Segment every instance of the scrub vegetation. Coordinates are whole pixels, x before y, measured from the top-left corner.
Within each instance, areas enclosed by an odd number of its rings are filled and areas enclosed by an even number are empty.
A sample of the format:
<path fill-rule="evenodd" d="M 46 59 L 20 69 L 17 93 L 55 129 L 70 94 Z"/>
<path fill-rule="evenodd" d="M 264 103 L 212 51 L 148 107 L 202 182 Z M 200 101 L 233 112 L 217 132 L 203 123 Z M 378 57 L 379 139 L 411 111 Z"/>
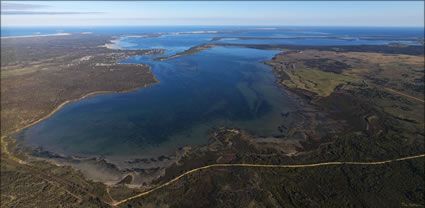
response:
<path fill-rule="evenodd" d="M 342 123 L 344 127 L 342 131 L 315 138 L 311 133 L 309 138 L 301 142 L 300 153 L 289 157 L 277 147 L 280 145 L 269 146 L 253 144 L 248 135 L 238 131 L 221 131 L 215 135 L 216 140 L 207 147 L 196 149 L 182 159 L 180 163 L 167 169 L 165 175 L 156 182 L 167 181 L 188 170 L 205 165 L 219 163 L 280 164 L 303 164 L 332 161 L 377 161 L 413 155 L 424 154 L 424 113 L 423 90 L 424 63 L 423 56 L 362 52 L 342 52 L 319 50 L 290 50 L 281 48 L 285 51 L 266 63 L 274 67 L 274 73 L 278 79 L 278 84 L 304 98 L 311 104 L 322 111 L 327 112 L 330 118 Z M 387 165 L 353 166 L 349 165 L 322 167 L 287 169 L 253 168 L 239 167 L 207 169 L 191 174 L 172 184 L 148 195 L 125 202 L 124 207 L 150 206 L 155 207 L 184 207 L 188 206 L 201 207 L 401 207 L 424 206 L 424 164 L 422 159 L 395 162 Z M 260 139 L 256 138 L 257 143 L 267 143 Z"/>
<path fill-rule="evenodd" d="M 71 35 L 62 37 L 29 38 L 24 40 L 2 39 L 2 88 L 1 191 L 1 207 L 45 207 L 46 202 L 52 207 L 114 207 L 114 203 L 135 195 L 172 179 L 187 171 L 206 165 L 219 163 L 280 164 L 305 164 L 338 161 L 374 162 L 424 154 L 424 67 L 423 46 L 419 47 L 375 46 L 324 47 L 264 45 L 243 45 L 249 47 L 284 51 L 265 63 L 272 66 L 278 86 L 312 106 L 296 115 L 311 118 L 305 125 L 321 123 L 338 123 L 341 128 L 327 132 L 317 132 L 312 128 L 303 128 L 304 140 L 295 142 L 288 139 L 283 142 L 278 138 L 256 138 L 241 130 L 221 128 L 212 133 L 209 145 L 189 148 L 177 163 L 165 169 L 164 174 L 152 183 L 139 187 L 131 187 L 132 176 L 125 177 L 119 184 L 107 185 L 87 180 L 81 172 L 71 168 L 33 159 L 28 155 L 29 150 L 19 144 L 12 138 L 2 137 L 48 115 L 63 102 L 80 98 L 88 93 L 98 91 L 124 91 L 142 87 L 157 82 L 146 65 L 116 64 L 116 61 L 130 56 L 163 52 L 158 50 L 117 50 L 97 47 L 108 43 L 112 36 L 100 36 Z M 424 157 L 414 159 L 374 165 L 342 165 L 299 168 L 225 167 L 210 168 L 189 174 L 170 184 L 147 195 L 130 200 L 117 206 L 122 207 L 421 207 L 425 206 L 425 188 Z M 17 54 L 25 59 L 17 60 L 12 57 Z M 311 114 L 312 110 L 322 114 Z"/>
<path fill-rule="evenodd" d="M 132 56 L 162 53 L 162 50 L 123 50 L 109 49 L 105 47 L 114 37 L 106 35 L 80 34 L 74 34 L 67 36 L 58 36 L 23 38 L 15 38 L 1 39 L 1 106 L 2 110 L 1 123 L 1 136 L 7 135 L 47 116 L 67 101 L 79 99 L 89 94 L 126 91 L 144 87 L 158 82 L 150 71 L 150 66 L 139 64 L 120 64 L 116 62 Z"/>

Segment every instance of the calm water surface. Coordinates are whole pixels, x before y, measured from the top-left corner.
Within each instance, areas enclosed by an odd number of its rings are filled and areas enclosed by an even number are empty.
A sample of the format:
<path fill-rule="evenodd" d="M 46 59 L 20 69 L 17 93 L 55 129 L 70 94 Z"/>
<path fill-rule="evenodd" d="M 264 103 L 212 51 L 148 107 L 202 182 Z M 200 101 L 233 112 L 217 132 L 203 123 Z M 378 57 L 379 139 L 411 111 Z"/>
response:
<path fill-rule="evenodd" d="M 95 96 L 69 104 L 49 118 L 25 131 L 26 142 L 35 146 L 41 146 L 48 150 L 62 153 L 68 155 L 101 155 L 105 156 L 128 155 L 141 155 L 158 151 L 162 152 L 171 151 L 178 147 L 186 145 L 203 144 L 207 142 L 209 132 L 215 128 L 223 126 L 242 128 L 254 134 L 262 136 L 279 136 L 278 126 L 284 121 L 279 114 L 295 109 L 295 104 L 288 96 L 275 86 L 275 80 L 271 73 L 271 68 L 260 62 L 272 58 L 278 51 L 270 51 L 241 48 L 231 48 L 217 47 L 195 55 L 181 57 L 162 62 L 150 61 L 148 57 L 135 57 L 122 61 L 128 63 L 149 63 L 153 68 L 153 72 L 161 83 L 134 92 L 118 94 L 102 95 Z"/>
<path fill-rule="evenodd" d="M 140 56 L 120 61 L 124 63 L 148 63 L 160 83 L 133 92 L 93 96 L 67 105 L 51 117 L 22 132 L 24 142 L 35 147 L 40 146 L 47 150 L 70 155 L 135 156 L 157 153 L 161 154 L 174 152 L 178 147 L 207 143 L 211 131 L 220 126 L 240 128 L 255 135 L 264 136 L 279 136 L 278 126 L 291 122 L 283 119 L 280 114 L 297 109 L 297 103 L 275 85 L 275 79 L 271 72 L 271 68 L 261 63 L 272 58 L 278 51 L 237 48 L 217 47 L 192 55 L 179 57 L 161 62 L 152 61 L 152 57 Z M 352 35 L 352 37 L 391 34 L 398 37 L 414 37 L 423 35 L 423 31 L 415 29 L 397 30 L 390 28 L 373 29 L 369 28 L 296 28 L 290 31 L 286 29 L 245 31 L 246 28 L 237 28 L 243 32 L 223 34 L 194 34 L 166 35 L 154 38 L 123 38 L 121 44 L 122 49 L 157 48 L 167 49 L 166 55 L 174 54 L 200 44 L 209 42 L 214 37 L 250 37 L 254 36 L 261 37 L 322 36 Z M 354 40 L 319 39 L 297 40 L 245 40 L 225 39 L 216 42 L 227 43 L 321 45 L 387 44 L 391 41 L 378 40 Z M 197 27 L 177 28 L 145 27 L 143 28 L 121 28 L 120 33 L 155 32 L 172 32 L 210 30 L 226 30 L 231 31 L 232 27 Z M 105 33 L 119 30 L 100 28 L 66 28 L 59 32 L 88 31 Z M 31 29 L 15 31 L 21 34 L 28 33 Z M 47 32 L 58 28 L 49 28 L 42 31 Z"/>

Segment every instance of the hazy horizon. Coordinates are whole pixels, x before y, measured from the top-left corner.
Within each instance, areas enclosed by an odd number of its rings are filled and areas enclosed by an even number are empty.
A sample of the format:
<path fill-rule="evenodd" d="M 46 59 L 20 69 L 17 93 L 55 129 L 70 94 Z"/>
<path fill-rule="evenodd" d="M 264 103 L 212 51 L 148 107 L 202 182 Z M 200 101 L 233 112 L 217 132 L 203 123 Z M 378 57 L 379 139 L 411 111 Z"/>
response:
<path fill-rule="evenodd" d="M 337 27 L 424 27 L 424 2 L 403 2 L 399 1 L 381 2 L 366 2 L 362 1 L 350 2 L 328 2 L 324 1 L 312 2 L 291 2 L 287 1 L 277 2 L 240 1 L 228 2 L 200 1 L 202 2 L 186 1 L 180 2 L 174 1 L 168 2 L 162 1 L 152 2 L 138 1 L 134 2 L 112 1 L 103 2 L 97 1 L 93 2 L 79 1 L 78 3 L 70 1 L 58 2 L 37 1 L 27 2 L 2 1 L 1 20 L 2 27 L 18 26 L 22 27 L 39 26 L 144 26 L 301 26 L 312 27 L 316 26 Z"/>
<path fill-rule="evenodd" d="M 66 26 L 60 25 L 20 25 L 18 26 L 11 25 L 7 26 L 0 26 L 6 28 L 23 28 L 40 27 L 44 27 L 46 28 L 51 27 L 55 27 L 80 28 L 103 27 L 157 27 L 265 27 L 263 26 L 272 27 L 295 27 L 293 28 L 299 27 L 306 28 L 313 27 L 321 28 L 325 27 L 334 28 L 371 28 L 425 28 L 425 26 L 368 26 L 358 25 L 354 26 L 334 25 L 323 25 L 319 26 L 311 25 L 81 25 L 83 26 L 73 25 Z"/>

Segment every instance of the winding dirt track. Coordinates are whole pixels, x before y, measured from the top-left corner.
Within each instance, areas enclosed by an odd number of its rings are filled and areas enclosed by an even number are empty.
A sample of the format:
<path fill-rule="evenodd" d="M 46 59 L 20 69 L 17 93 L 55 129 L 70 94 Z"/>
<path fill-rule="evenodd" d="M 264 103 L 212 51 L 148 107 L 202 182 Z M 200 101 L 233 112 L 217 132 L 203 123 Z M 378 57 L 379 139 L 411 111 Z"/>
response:
<path fill-rule="evenodd" d="M 380 165 L 389 163 L 394 162 L 414 159 L 421 158 L 425 157 L 425 153 L 420 155 L 412 156 L 389 160 L 373 162 L 330 162 L 318 163 L 299 165 L 273 165 L 251 164 L 214 164 L 201 167 L 197 168 L 187 171 L 171 180 L 165 183 L 159 185 L 151 189 L 131 197 L 129 197 L 120 201 L 112 203 L 108 200 L 100 199 L 101 201 L 114 207 L 136 198 L 138 198 L 149 194 L 159 189 L 169 185 L 175 182 L 185 176 L 190 174 L 201 170 L 206 169 L 217 167 L 249 167 L 272 168 L 301 168 L 322 166 L 341 165 Z M 88 191 L 83 188 L 77 186 L 71 182 L 42 172 L 35 169 L 25 162 L 19 159 L 13 157 L 10 159 L 6 159 L 10 162 L 16 163 L 40 175 L 45 177 L 45 179 L 57 182 L 77 189 L 81 191 L 94 198 L 98 197 L 95 194 Z M 66 101 L 58 106 L 51 112 L 47 115 L 42 118 L 27 125 L 22 128 L 17 129 L 8 135 L 33 125 L 49 117 L 59 110 L 64 106 L 69 103 L 74 101 L 83 99 L 92 95 L 98 94 L 113 93 L 115 92 L 111 91 L 98 91 L 89 93 L 79 98 L 67 101 Z M 390 88 L 383 88 L 386 90 L 393 93 L 412 99 L 425 103 L 425 101 L 421 99 L 396 91 Z M 1 139 L 5 138 L 7 136 L 2 136 Z M 12 154 L 6 153 L 10 156 Z M 6 150 L 7 153 L 7 147 Z"/>
<path fill-rule="evenodd" d="M 405 94 L 397 91 L 390 88 L 383 88 L 386 90 L 399 95 L 412 99 L 425 103 L 425 101 L 421 99 Z"/>
<path fill-rule="evenodd" d="M 425 154 L 389 160 L 373 162 L 330 162 L 318 163 L 299 165 L 272 165 L 250 164 L 214 164 L 201 167 L 190 170 L 186 172 L 167 182 L 157 186 L 149 190 L 136 195 L 114 203 L 113 205 L 117 206 L 130 200 L 147 195 L 159 189 L 169 185 L 185 176 L 198 171 L 205 169 L 216 167 L 250 167 L 273 168 L 296 168 L 315 167 L 320 166 L 343 165 L 380 165 L 388 163 L 407 160 L 425 157 Z"/>

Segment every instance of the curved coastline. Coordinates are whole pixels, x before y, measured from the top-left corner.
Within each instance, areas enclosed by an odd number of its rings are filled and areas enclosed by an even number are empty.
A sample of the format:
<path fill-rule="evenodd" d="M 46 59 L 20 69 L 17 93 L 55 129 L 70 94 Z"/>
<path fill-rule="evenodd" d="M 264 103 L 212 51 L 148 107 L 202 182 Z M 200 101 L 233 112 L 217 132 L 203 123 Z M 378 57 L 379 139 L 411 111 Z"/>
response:
<path fill-rule="evenodd" d="M 30 127 L 52 116 L 57 112 L 67 105 L 67 104 L 87 98 L 93 95 L 105 94 L 114 93 L 125 93 L 127 92 L 136 90 L 149 86 L 150 84 L 146 84 L 143 86 L 141 86 L 127 90 L 117 91 L 95 91 L 87 93 L 82 96 L 75 99 L 73 99 L 67 100 L 57 106 L 51 111 L 46 115 L 37 120 L 34 121 L 22 127 L 12 131 L 5 136 L 3 137 L 6 137 Z M 199 48 L 199 46 L 203 46 L 204 45 L 199 45 L 192 48 L 197 49 L 201 49 L 198 51 L 193 51 L 196 53 L 209 48 L 209 47 L 202 48 L 204 47 Z M 184 51 L 181 55 L 186 55 L 191 54 L 187 52 L 189 51 Z M 152 84 L 159 83 L 155 75 L 154 78 L 156 82 L 152 83 Z M 148 65 L 149 67 L 149 72 L 153 73 L 152 72 L 152 67 Z M 122 49 L 118 47 L 119 50 L 124 50 L 126 49 Z M 266 60 L 262 62 L 264 63 L 265 62 L 270 60 Z M 277 82 L 275 83 L 278 87 L 279 86 Z M 215 45 L 211 45 L 211 47 L 215 47 Z M 272 59 L 277 55 L 276 53 Z M 173 57 L 166 57 L 169 58 L 175 58 Z M 174 55 L 176 57 L 180 55 Z"/>
<path fill-rule="evenodd" d="M 137 65 L 141 65 L 147 67 L 147 72 L 151 74 L 153 80 L 149 83 L 142 83 L 138 85 L 126 89 L 96 90 L 91 92 L 83 93 L 72 98 L 64 101 L 53 107 L 53 109 L 47 110 L 45 115 L 41 114 L 38 119 L 28 120 L 28 123 L 20 127 L 18 125 L 16 129 L 12 129 L 9 131 L 4 133 L 1 137 L 2 145 L 4 140 L 10 138 L 12 142 L 17 140 L 14 137 L 14 135 L 39 123 L 49 118 L 66 106 L 68 104 L 85 99 L 91 96 L 97 95 L 117 93 L 127 93 L 132 91 L 136 91 L 150 86 L 155 84 L 159 84 L 160 82 L 156 76 L 152 72 L 152 68 L 149 64 L 131 63 L 126 63 L 124 64 Z M 14 157 L 12 152 L 5 152 L 12 158 L 21 164 L 27 164 L 27 162 L 18 158 Z M 60 164 L 52 161 L 44 160 L 48 163 L 57 166 L 63 166 Z M 122 64 L 119 63 L 122 59 L 114 61 L 115 64 Z M 120 50 L 122 51 L 126 49 L 124 49 L 117 46 L 116 50 Z M 88 180 L 92 180 L 85 175 L 84 178 Z M 110 184 L 103 182 L 102 183 L 108 186 L 112 184 Z M 79 169 L 74 167 L 72 168 L 77 170 Z M 126 59 L 130 57 L 124 58 Z"/>
<path fill-rule="evenodd" d="M 95 91 L 84 94 L 81 97 L 69 100 L 67 100 L 57 106 L 51 111 L 46 115 L 37 120 L 33 121 L 26 125 L 18 128 L 9 132 L 6 132 L 5 135 L 0 134 L 2 139 L 6 138 L 22 130 L 30 127 L 50 117 L 55 113 L 61 109 L 66 105 L 70 103 L 84 99 L 93 95 L 107 94 L 116 93 L 124 93 L 137 90 L 148 86 L 153 84 L 157 84 L 160 82 L 159 81 L 154 74 L 153 76 L 153 80 L 154 78 L 155 82 L 150 84 L 146 84 L 143 86 L 138 87 L 126 90 L 118 91 L 109 90 L 109 91 L 105 90 Z M 116 39 L 110 40 L 111 44 L 107 44 L 101 46 L 109 49 L 120 50 L 126 50 L 120 47 L 119 46 L 119 42 L 120 38 Z M 71 35 L 70 33 L 59 33 L 55 34 L 40 35 L 26 36 L 20 36 L 0 37 L 2 38 L 6 38 L 33 37 L 41 37 L 56 36 Z M 146 65 L 148 66 L 148 70 L 151 74 L 152 72 L 152 68 L 150 65 L 146 64 L 142 64 L 142 65 Z M 119 64 L 120 59 L 119 61 L 118 59 L 115 63 Z M 139 64 L 134 64 L 137 65 L 141 65 Z M 130 64 L 132 63 L 128 63 L 126 64 Z"/>
<path fill-rule="evenodd" d="M 38 123 L 52 116 L 68 104 L 72 102 L 81 100 L 86 98 L 92 95 L 102 94 L 113 93 L 123 93 L 134 90 L 141 89 L 142 87 L 146 87 L 150 85 L 147 84 L 146 85 L 135 88 L 130 90 L 118 91 L 96 91 L 88 93 L 78 98 L 65 101 L 56 107 L 49 113 L 41 118 L 25 126 L 14 131 L 14 132 L 18 132 L 37 124 Z M 97 182 L 100 182 L 108 186 L 110 186 L 116 184 L 124 178 L 124 177 L 129 174 L 124 174 L 120 179 L 120 180 L 115 181 L 99 179 Z M 149 72 L 153 73 L 152 72 L 152 66 L 151 66 L 147 64 L 143 64 L 148 66 L 149 68 Z M 159 83 L 159 81 L 155 75 L 155 73 L 153 77 L 156 82 L 153 83 Z M 85 175 L 86 178 L 95 181 L 98 179 L 90 178 L 90 176 Z M 61 165 L 58 163 L 56 163 L 52 161 L 47 161 L 49 162 L 56 165 Z M 271 57 L 269 57 L 265 58 L 265 62 L 266 61 L 271 59 Z M 181 160 L 177 156 L 176 161 L 177 161 Z M 169 168 L 169 165 L 166 165 L 165 168 Z M 80 168 L 74 167 L 72 168 L 76 169 Z M 260 64 L 264 61 L 259 61 Z M 112 164 L 117 165 L 112 162 L 110 163 Z M 139 185 L 141 184 L 137 184 L 135 185 Z M 131 64 L 133 63 L 128 63 Z"/>
<path fill-rule="evenodd" d="M 14 134 L 20 131 L 30 127 L 54 115 L 57 111 L 61 110 L 64 106 L 70 103 L 84 99 L 94 95 L 108 94 L 117 93 L 124 93 L 137 90 L 143 88 L 144 88 L 150 85 L 159 83 L 159 82 L 156 78 L 154 79 L 158 82 L 150 84 L 145 84 L 145 86 L 143 86 L 127 90 L 119 91 L 96 91 L 88 93 L 80 97 L 75 99 L 67 100 L 59 105 L 49 113 L 41 118 L 26 125 L 10 132 L 1 137 L 2 139 Z"/>

